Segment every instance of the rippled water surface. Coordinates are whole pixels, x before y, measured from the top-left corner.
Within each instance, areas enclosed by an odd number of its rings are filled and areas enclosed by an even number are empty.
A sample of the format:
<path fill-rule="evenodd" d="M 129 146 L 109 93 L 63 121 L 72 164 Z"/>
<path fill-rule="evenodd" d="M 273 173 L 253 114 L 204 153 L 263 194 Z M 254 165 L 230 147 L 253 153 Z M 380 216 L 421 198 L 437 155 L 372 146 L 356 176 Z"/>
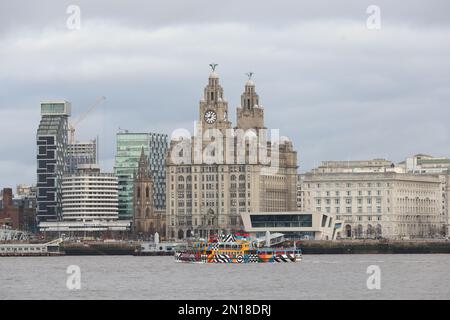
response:
<path fill-rule="evenodd" d="M 207 264 L 187 264 L 175 263 L 173 257 L 93 256 L 75 257 L 71 256 L 57 257 L 0 258 L 0 299 L 450 299 L 450 255 L 305 255 L 303 262 L 284 264 L 243 264 L 239 265 Z M 66 286 L 67 277 L 66 270 L 69 265 L 78 265 L 81 271 L 81 290 L 69 290 Z M 369 290 L 366 284 L 368 277 L 367 268 L 372 265 L 380 266 L 381 273 L 381 290 Z"/>

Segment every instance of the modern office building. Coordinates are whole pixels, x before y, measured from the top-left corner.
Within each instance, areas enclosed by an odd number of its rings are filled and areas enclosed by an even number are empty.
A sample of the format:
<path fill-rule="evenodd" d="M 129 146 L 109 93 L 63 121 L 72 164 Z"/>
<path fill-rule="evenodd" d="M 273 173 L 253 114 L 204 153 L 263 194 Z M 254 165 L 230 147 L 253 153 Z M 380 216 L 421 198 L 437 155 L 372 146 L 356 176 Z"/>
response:
<path fill-rule="evenodd" d="M 78 165 L 83 165 L 96 164 L 98 163 L 97 154 L 98 147 L 97 143 L 97 139 L 89 141 L 83 141 L 81 142 L 77 141 L 73 143 L 69 143 L 67 149 L 68 169 L 68 173 L 76 173 Z"/>
<path fill-rule="evenodd" d="M 382 170 L 379 166 L 367 166 L 355 167 L 349 172 L 346 167 L 345 161 L 341 161 L 342 167 L 334 166 L 332 172 L 328 171 L 313 170 L 301 176 L 302 205 L 305 210 L 319 214 L 323 213 L 336 215 L 336 219 L 342 221 L 344 227 L 338 237 L 345 238 L 386 238 L 390 239 L 413 238 L 428 238 L 437 236 L 442 232 L 441 205 L 441 185 L 440 180 L 437 176 L 429 175 L 419 175 L 403 173 L 397 173 L 402 170 L 386 164 Z"/>
<path fill-rule="evenodd" d="M 154 191 L 153 195 L 154 199 L 155 209 L 160 210 L 165 209 L 166 201 L 165 187 L 166 183 L 165 158 L 167 149 L 168 137 L 166 134 L 152 133 L 133 133 L 127 131 L 117 133 L 116 139 L 117 147 L 114 171 L 118 179 L 119 187 L 119 219 L 133 220 L 134 213 L 133 206 L 134 173 L 137 171 L 142 148 L 148 159 L 149 170 L 151 174 L 154 184 Z"/>
<path fill-rule="evenodd" d="M 37 217 L 39 221 L 56 221 L 62 219 L 62 178 L 67 169 L 68 120 L 71 113 L 71 104 L 66 101 L 52 101 L 41 103 L 41 119 L 36 137 L 37 147 Z"/>
<path fill-rule="evenodd" d="M 273 144 L 264 135 L 264 111 L 252 80 L 248 79 L 241 97 L 241 106 L 237 108 L 237 127 L 233 128 L 228 116 L 228 106 L 218 74 L 213 71 L 210 75 L 199 105 L 199 124 L 193 137 L 172 139 L 167 161 L 167 237 L 183 239 L 193 236 L 206 237 L 210 234 L 219 232 L 228 233 L 243 230 L 241 213 L 259 212 L 296 211 L 297 156 L 290 141 L 286 139 Z M 266 150 L 272 151 L 267 162 L 262 160 Z M 239 142 L 239 133 L 245 133 L 244 139 Z M 230 137 L 230 140 L 224 139 L 220 142 L 219 137 Z"/>
<path fill-rule="evenodd" d="M 271 233 L 282 233 L 286 239 L 295 240 L 303 239 L 314 240 L 334 240 L 341 231 L 342 223 L 336 220 L 334 215 L 329 213 L 323 213 L 317 214 L 310 212 L 304 212 L 299 211 L 295 212 L 254 212 L 250 213 L 246 212 L 242 213 L 242 217 L 245 231 L 258 238 L 264 237 L 267 231 Z"/>
<path fill-rule="evenodd" d="M 67 237 L 92 237 L 97 238 L 106 236 L 111 237 L 119 237 L 127 236 L 131 228 L 131 221 L 127 220 L 118 220 L 118 186 L 117 177 L 111 173 L 101 173 L 98 165 L 79 165 L 76 173 L 64 175 L 62 185 L 62 205 L 63 219 L 59 221 L 39 222 L 39 231 L 44 233 L 46 237 L 60 236 L 63 234 Z"/>
<path fill-rule="evenodd" d="M 96 165 L 79 165 L 76 173 L 64 175 L 62 185 L 62 199 L 63 221 L 103 221 L 101 220 L 112 221 L 118 219 L 118 186 L 117 177 L 111 173 L 101 173 L 100 168 Z"/>

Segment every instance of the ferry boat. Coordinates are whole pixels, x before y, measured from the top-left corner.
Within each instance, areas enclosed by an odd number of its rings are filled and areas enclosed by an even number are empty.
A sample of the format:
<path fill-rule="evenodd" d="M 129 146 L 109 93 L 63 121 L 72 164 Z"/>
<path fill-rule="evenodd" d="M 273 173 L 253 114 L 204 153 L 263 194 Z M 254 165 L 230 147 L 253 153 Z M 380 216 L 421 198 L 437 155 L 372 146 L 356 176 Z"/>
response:
<path fill-rule="evenodd" d="M 300 249 L 294 248 L 276 248 L 268 246 L 263 248 L 258 247 L 255 242 L 251 241 L 247 235 L 220 235 L 217 237 L 212 237 L 208 240 L 200 240 L 190 243 L 184 248 L 180 248 L 175 251 L 175 262 L 200 263 L 267 263 L 290 262 L 299 262 L 302 258 L 302 253 Z"/>
<path fill-rule="evenodd" d="M 29 257 L 34 256 L 57 256 L 64 255 L 64 252 L 60 251 L 60 244 L 62 243 L 62 239 L 56 239 L 46 243 L 39 243 L 35 244 L 31 243 L 0 243 L 0 257 L 10 257 L 25 256 Z"/>

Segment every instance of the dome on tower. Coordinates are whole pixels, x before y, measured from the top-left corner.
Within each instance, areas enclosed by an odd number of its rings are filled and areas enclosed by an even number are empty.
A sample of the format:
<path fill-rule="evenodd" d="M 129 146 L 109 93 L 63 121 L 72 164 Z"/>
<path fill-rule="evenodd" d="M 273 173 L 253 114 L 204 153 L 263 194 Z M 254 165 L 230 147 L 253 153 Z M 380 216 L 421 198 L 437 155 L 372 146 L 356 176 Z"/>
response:
<path fill-rule="evenodd" d="M 210 75 L 209 78 L 219 78 L 219 75 L 217 73 L 213 71 Z"/>

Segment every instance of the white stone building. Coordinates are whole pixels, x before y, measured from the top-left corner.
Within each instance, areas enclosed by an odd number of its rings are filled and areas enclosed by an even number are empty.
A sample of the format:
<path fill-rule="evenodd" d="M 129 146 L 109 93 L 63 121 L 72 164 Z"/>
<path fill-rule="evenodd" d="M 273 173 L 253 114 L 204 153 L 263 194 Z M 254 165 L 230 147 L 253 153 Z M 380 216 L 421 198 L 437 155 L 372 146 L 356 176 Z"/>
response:
<path fill-rule="evenodd" d="M 441 206 L 441 184 L 438 176 L 426 175 L 419 175 L 400 173 L 402 170 L 386 162 L 383 167 L 376 166 L 371 168 L 354 166 L 349 172 L 349 166 L 343 166 L 340 171 L 338 164 L 347 162 L 334 162 L 333 172 L 321 172 L 317 170 L 305 174 L 301 177 L 302 205 L 302 210 L 336 214 L 336 219 L 343 222 L 343 230 L 340 235 L 341 238 L 387 238 L 391 239 L 410 238 L 427 238 L 437 236 L 442 231 Z M 369 162 L 359 162 L 363 164 Z"/>
<path fill-rule="evenodd" d="M 418 154 L 398 164 L 398 166 L 402 167 L 406 172 L 414 174 L 421 174 L 434 175 L 439 177 L 441 184 L 441 217 L 443 228 L 447 236 L 450 235 L 450 214 L 449 210 L 450 184 L 450 159 L 443 157 L 435 157 L 423 154 Z"/>

